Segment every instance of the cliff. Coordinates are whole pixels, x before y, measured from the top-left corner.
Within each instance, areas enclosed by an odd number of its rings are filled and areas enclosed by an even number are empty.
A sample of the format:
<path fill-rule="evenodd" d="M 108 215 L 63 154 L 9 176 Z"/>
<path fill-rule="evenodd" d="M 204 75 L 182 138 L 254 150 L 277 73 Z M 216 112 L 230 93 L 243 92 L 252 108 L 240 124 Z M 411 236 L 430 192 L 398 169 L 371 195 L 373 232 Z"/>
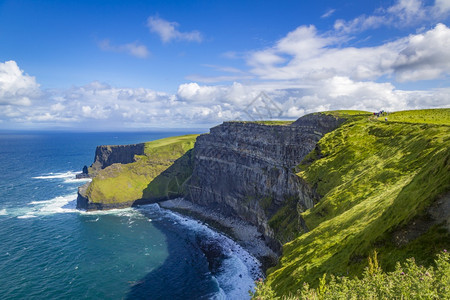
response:
<path fill-rule="evenodd" d="M 78 193 L 77 208 L 89 210 L 108 209 L 128 207 L 135 205 L 149 203 L 173 197 L 182 196 L 182 183 L 192 174 L 192 155 L 190 150 L 193 148 L 197 135 L 177 136 L 141 144 L 118 146 L 98 146 L 96 152 L 95 161 L 89 169 L 89 175 L 93 177 L 92 181 L 79 188 Z"/>
<path fill-rule="evenodd" d="M 266 284 L 277 295 L 294 294 L 304 281 L 315 286 L 324 273 L 359 275 L 366 264 L 365 259 L 373 249 L 377 249 L 382 267 L 392 271 L 396 262 L 413 256 L 423 265 L 431 265 L 435 253 L 450 246 L 450 236 L 448 231 L 450 211 L 450 126 L 450 109 L 389 113 L 389 123 L 366 112 L 352 111 L 338 111 L 307 115 L 290 124 L 278 122 L 226 122 L 211 129 L 209 134 L 186 138 L 181 137 L 145 143 L 144 155 L 135 155 L 133 162 L 125 164 L 100 154 L 99 161 L 113 163 L 98 171 L 90 185 L 80 188 L 79 207 L 87 203 L 87 209 L 105 209 L 153 202 L 182 196 L 207 211 L 213 211 L 215 215 L 239 219 L 258 227 L 266 244 L 279 253 L 282 245 L 282 255 L 277 266 L 269 270 Z"/>
<path fill-rule="evenodd" d="M 269 219 L 287 202 L 293 203 L 293 209 L 302 212 L 314 205 L 314 196 L 312 191 L 305 186 L 293 170 L 314 147 L 324 134 L 338 127 L 345 119 L 330 115 L 318 114 L 312 114 L 301 118 L 289 126 L 267 125 L 255 122 L 226 122 L 211 129 L 209 134 L 199 136 L 195 146 L 194 167 L 191 179 L 188 183 L 188 190 L 185 196 L 192 202 L 213 208 L 219 208 L 225 213 L 237 216 L 258 227 L 273 248 L 277 249 L 280 242 L 285 242 L 292 238 L 294 233 L 284 230 L 284 234 L 278 234 L 268 223 Z M 296 215 L 292 221 L 291 231 L 296 232 L 301 229 Z"/>
<path fill-rule="evenodd" d="M 88 172 L 94 176 L 95 176 L 95 173 L 115 163 L 127 164 L 130 163 L 135 162 L 135 155 L 144 155 L 145 143 L 139 143 L 141 144 L 121 145 L 106 145 L 98 146 L 96 149 L 94 162 L 91 166 Z"/>

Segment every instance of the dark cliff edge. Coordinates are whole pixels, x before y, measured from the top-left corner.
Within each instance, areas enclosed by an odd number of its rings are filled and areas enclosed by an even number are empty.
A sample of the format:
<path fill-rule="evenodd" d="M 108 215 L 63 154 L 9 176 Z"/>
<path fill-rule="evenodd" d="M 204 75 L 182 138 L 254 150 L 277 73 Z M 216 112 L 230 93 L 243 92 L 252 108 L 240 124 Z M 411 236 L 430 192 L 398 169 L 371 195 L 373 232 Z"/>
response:
<path fill-rule="evenodd" d="M 94 162 L 88 170 L 91 177 L 95 176 L 96 172 L 101 169 L 103 169 L 115 163 L 127 164 L 135 161 L 135 155 L 143 155 L 144 153 L 145 143 L 139 143 L 141 144 L 119 145 L 109 145 L 97 146 L 96 150 Z"/>

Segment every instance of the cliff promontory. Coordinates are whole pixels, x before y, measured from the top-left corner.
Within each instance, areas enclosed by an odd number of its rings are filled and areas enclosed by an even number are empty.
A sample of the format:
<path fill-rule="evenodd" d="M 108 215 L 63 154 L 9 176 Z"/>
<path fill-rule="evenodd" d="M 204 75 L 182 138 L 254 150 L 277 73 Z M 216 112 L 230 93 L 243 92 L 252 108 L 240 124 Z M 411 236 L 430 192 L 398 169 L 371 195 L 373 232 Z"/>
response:
<path fill-rule="evenodd" d="M 77 208 L 89 210 L 120 208 L 146 203 L 151 203 L 168 198 L 168 196 L 182 196 L 182 187 L 178 184 L 178 180 L 185 181 L 192 173 L 192 149 L 198 135 L 177 136 L 140 144 L 120 146 L 99 146 L 96 150 L 95 162 L 88 170 L 89 175 L 93 177 L 92 181 L 79 188 L 78 193 Z"/>

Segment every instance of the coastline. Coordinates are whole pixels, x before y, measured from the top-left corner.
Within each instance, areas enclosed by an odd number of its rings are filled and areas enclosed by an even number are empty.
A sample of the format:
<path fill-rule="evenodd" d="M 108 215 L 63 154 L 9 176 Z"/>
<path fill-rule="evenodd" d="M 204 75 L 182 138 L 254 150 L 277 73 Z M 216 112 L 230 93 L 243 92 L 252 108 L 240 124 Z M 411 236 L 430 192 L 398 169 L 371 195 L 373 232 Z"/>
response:
<path fill-rule="evenodd" d="M 247 223 L 240 219 L 229 216 L 224 216 L 220 211 L 201 206 L 184 199 L 183 197 L 175 199 L 163 201 L 158 203 L 159 206 L 165 209 L 171 210 L 190 217 L 205 223 L 209 226 L 228 236 L 245 249 L 258 260 L 261 264 L 264 274 L 268 268 L 277 264 L 278 256 L 264 241 L 263 235 L 258 231 L 256 226 Z"/>

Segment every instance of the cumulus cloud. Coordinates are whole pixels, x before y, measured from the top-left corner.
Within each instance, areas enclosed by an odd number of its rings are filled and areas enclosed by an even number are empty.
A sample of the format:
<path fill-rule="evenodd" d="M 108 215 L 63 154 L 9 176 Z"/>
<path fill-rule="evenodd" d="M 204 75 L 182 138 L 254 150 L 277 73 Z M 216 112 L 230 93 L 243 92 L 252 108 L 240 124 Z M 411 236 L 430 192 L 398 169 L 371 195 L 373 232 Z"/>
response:
<path fill-rule="evenodd" d="M 35 78 L 26 74 L 20 69 L 15 61 L 7 61 L 3 63 L 0 62 L 0 105 L 27 106 L 31 105 L 33 99 L 37 98 L 40 94 L 39 84 L 37 84 Z"/>
<path fill-rule="evenodd" d="M 358 109 L 372 111 L 383 109 L 392 111 L 396 110 L 441 107 L 450 107 L 448 99 L 450 88 L 408 91 L 397 89 L 394 82 L 381 82 L 395 78 L 399 81 L 411 81 L 437 78 L 447 76 L 450 72 L 450 57 L 447 50 L 450 46 L 450 30 L 445 24 L 438 24 L 435 28 L 373 47 L 340 47 L 342 39 L 322 34 L 313 26 L 301 26 L 274 43 L 272 47 L 248 53 L 246 57 L 250 70 L 246 72 L 225 66 L 206 65 L 214 70 L 224 72 L 241 79 L 247 76 L 250 80 L 245 83 L 234 82 L 230 84 L 211 85 L 192 82 L 179 85 L 177 92 L 173 94 L 142 88 L 121 88 L 95 81 L 88 84 L 67 89 L 41 90 L 35 79 L 22 71 L 13 60 L 0 64 L 0 121 L 3 126 L 19 127 L 60 126 L 90 130 L 122 130 L 128 128 L 169 127 L 207 127 L 229 120 L 257 120 L 270 118 L 295 119 L 304 114 L 317 111 L 341 109 Z"/>
<path fill-rule="evenodd" d="M 144 58 L 148 57 L 150 53 L 145 45 L 141 45 L 136 42 L 120 45 L 111 45 L 110 41 L 107 39 L 101 41 L 98 44 L 99 48 L 104 51 L 109 51 L 121 53 L 126 53 L 130 55 L 134 56 L 138 58 Z"/>
<path fill-rule="evenodd" d="M 437 78 L 444 74 L 450 73 L 450 29 L 443 24 L 439 24 L 433 29 L 423 34 L 413 35 L 408 38 L 408 42 L 405 48 L 399 54 L 394 62 L 393 67 L 399 81 L 411 81 Z"/>
<path fill-rule="evenodd" d="M 382 76 L 394 76 L 400 81 L 407 81 L 435 79 L 450 72 L 450 28 L 439 23 L 436 27 L 424 33 L 413 35 L 377 46 L 360 48 L 339 46 L 340 38 L 330 37 L 319 34 L 314 26 L 301 26 L 289 33 L 272 47 L 250 53 L 247 61 L 252 73 L 265 80 L 295 80 L 304 82 L 327 79 L 337 76 L 346 76 L 355 80 L 374 80 Z"/>
<path fill-rule="evenodd" d="M 164 44 L 173 40 L 182 40 L 192 42 L 190 41 L 198 42 L 202 42 L 203 38 L 200 32 L 196 30 L 188 32 L 182 32 L 176 29 L 180 25 L 176 22 L 171 22 L 163 19 L 157 16 L 150 16 L 147 20 L 147 25 L 151 32 L 158 34 Z"/>
<path fill-rule="evenodd" d="M 334 27 L 338 32 L 347 33 L 361 32 L 370 29 L 375 29 L 384 26 L 404 27 L 413 26 L 425 21 L 429 21 L 433 22 L 440 21 L 444 18 L 448 17 L 450 13 L 450 0 L 436 0 L 433 5 L 427 5 L 423 0 L 398 0 L 395 4 L 387 8 L 379 8 L 371 15 L 362 15 L 350 20 L 344 20 L 340 19 L 335 22 Z"/>

